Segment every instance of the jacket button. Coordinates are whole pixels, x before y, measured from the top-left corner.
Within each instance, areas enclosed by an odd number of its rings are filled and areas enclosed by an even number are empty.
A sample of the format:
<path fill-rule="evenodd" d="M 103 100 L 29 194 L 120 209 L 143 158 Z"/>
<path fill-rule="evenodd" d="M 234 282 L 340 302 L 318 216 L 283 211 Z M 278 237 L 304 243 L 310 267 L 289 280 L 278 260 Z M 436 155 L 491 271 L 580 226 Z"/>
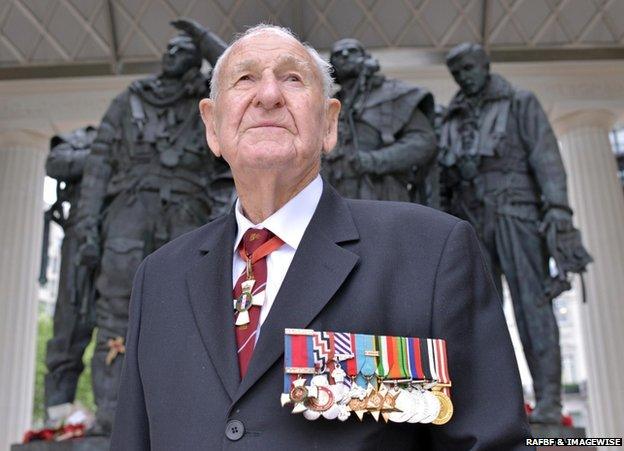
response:
<path fill-rule="evenodd" d="M 244 425 L 241 421 L 237 420 L 231 420 L 227 422 L 225 434 L 229 440 L 236 441 L 242 438 L 245 430 Z"/>

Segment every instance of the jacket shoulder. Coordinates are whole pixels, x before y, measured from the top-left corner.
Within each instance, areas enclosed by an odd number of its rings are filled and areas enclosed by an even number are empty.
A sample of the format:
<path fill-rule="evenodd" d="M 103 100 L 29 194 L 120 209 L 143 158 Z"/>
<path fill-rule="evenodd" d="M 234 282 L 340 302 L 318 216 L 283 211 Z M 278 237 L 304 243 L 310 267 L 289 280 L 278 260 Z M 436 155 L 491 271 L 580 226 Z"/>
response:
<path fill-rule="evenodd" d="M 356 224 L 384 231 L 384 233 L 396 233 L 400 236 L 417 232 L 432 235 L 447 236 L 453 228 L 461 219 L 435 209 L 415 203 L 345 199 L 352 213 Z"/>

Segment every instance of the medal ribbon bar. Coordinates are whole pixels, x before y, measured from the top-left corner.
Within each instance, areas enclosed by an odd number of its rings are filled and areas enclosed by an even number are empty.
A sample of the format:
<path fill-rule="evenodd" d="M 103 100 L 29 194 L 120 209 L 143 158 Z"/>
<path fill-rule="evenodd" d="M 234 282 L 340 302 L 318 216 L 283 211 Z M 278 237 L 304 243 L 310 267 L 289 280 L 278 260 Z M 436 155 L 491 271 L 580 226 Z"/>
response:
<path fill-rule="evenodd" d="M 370 412 L 376 420 L 381 416 L 386 421 L 431 423 L 437 425 L 444 424 L 450 420 L 453 410 L 450 395 L 451 380 L 448 370 L 446 342 L 441 339 L 314 331 L 309 329 L 285 329 L 285 372 L 282 405 L 294 404 L 293 413 L 303 413 L 305 418 L 312 420 L 319 418 L 346 420 L 353 411 L 362 421 L 364 412 Z"/>

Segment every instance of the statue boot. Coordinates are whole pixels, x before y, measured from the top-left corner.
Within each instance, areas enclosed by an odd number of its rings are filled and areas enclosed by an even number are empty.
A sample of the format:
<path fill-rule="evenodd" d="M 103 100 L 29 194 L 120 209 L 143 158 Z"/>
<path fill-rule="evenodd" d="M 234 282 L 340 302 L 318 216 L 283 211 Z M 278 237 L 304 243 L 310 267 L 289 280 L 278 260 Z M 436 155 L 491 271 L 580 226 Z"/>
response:
<path fill-rule="evenodd" d="M 561 379 L 561 373 L 560 356 L 558 351 L 551 362 L 541 358 L 538 369 L 534 365 L 530 366 L 533 379 L 533 385 L 536 402 L 535 407 L 529 416 L 530 423 L 561 425 L 561 410 L 562 410 L 560 386 L 557 382 Z"/>

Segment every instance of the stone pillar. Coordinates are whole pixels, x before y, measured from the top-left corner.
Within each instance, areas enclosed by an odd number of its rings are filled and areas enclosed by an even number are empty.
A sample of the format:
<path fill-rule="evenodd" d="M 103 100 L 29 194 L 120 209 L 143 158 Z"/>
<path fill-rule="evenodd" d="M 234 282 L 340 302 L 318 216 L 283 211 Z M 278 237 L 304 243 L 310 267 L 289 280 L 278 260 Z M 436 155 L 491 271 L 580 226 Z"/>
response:
<path fill-rule="evenodd" d="M 0 450 L 9 450 L 9 444 L 21 441 L 23 433 L 31 427 L 34 385 L 37 324 L 37 278 L 42 234 L 43 212 L 43 193 L 44 167 L 49 137 L 36 131 L 18 131 L 0 132 Z"/>
<path fill-rule="evenodd" d="M 584 242 L 595 261 L 591 264 L 585 277 L 587 302 L 581 306 L 588 384 L 589 422 L 588 437 L 622 437 L 624 421 L 624 392 L 620 382 L 624 369 L 623 351 L 624 347 L 624 276 L 624 193 L 617 177 L 617 165 L 607 136 L 616 118 L 609 110 L 584 110 L 566 115 L 556 120 L 554 126 L 561 144 L 562 155 L 568 176 L 568 188 L 571 205 L 575 212 L 574 219 L 582 233 Z"/>

